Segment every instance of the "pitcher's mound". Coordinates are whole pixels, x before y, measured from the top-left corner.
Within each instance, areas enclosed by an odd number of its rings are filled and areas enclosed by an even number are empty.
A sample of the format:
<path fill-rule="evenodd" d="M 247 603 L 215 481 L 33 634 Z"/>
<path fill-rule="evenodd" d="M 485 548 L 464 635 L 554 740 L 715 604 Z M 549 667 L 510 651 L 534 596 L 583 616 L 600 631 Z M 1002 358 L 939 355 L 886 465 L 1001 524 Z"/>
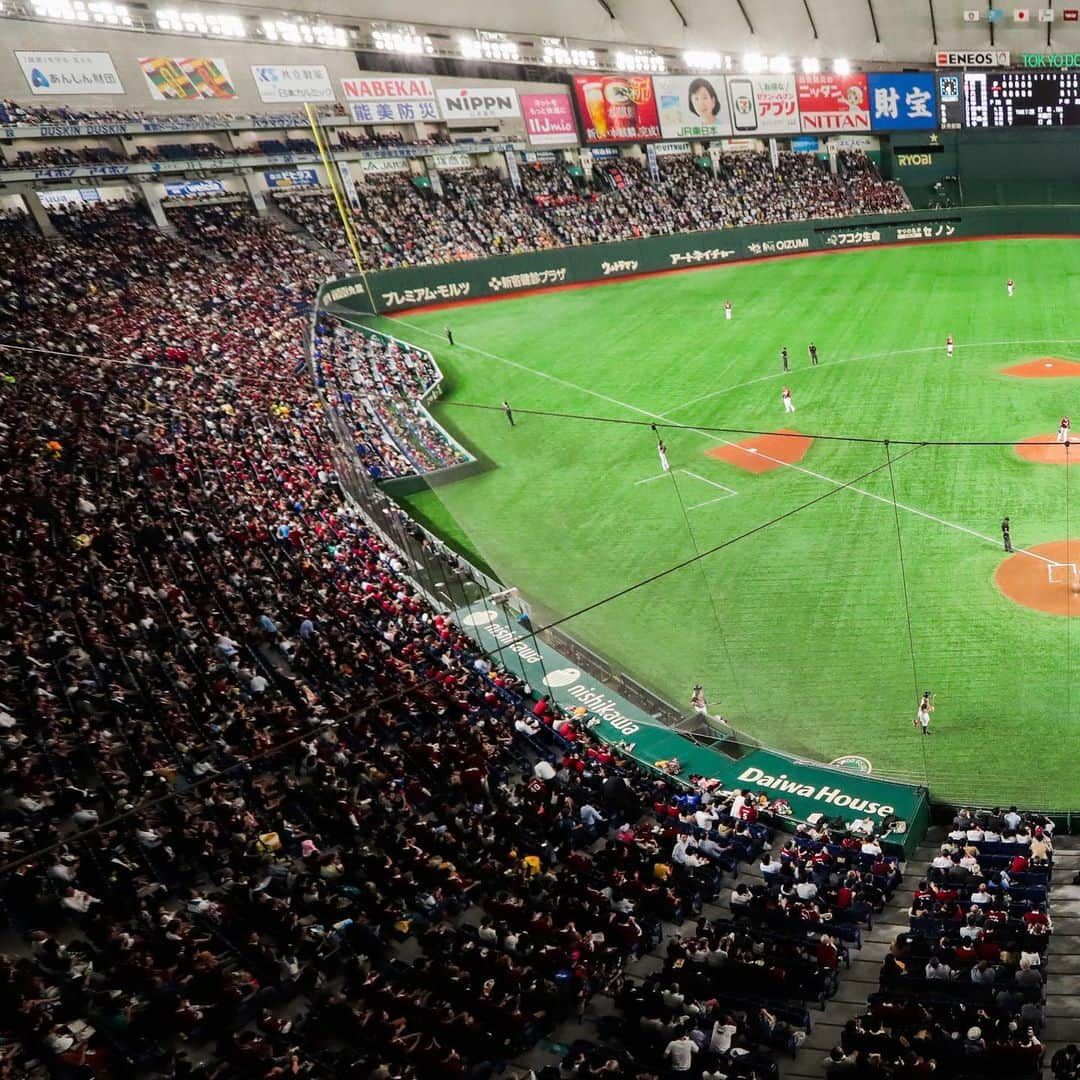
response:
<path fill-rule="evenodd" d="M 739 442 L 712 448 L 706 451 L 707 456 L 724 461 L 748 472 L 761 473 L 802 461 L 813 442 L 813 438 L 787 429 L 781 429 L 775 433 L 756 436 Z"/>
<path fill-rule="evenodd" d="M 994 576 L 995 584 L 1006 597 L 1019 605 L 1055 615 L 1080 615 L 1080 539 L 1045 543 L 1011 554 L 1000 564 Z"/>
<path fill-rule="evenodd" d="M 1002 373 L 1021 378 L 1055 378 L 1080 377 L 1080 363 L 1064 359 L 1049 357 L 1044 357 L 1002 369 Z"/>
<path fill-rule="evenodd" d="M 1026 460 L 1041 463 L 1061 465 L 1072 464 L 1080 461 L 1080 441 L 1072 439 L 1067 453 L 1065 443 L 1056 442 L 1056 432 L 1029 437 L 1015 446 L 1016 454 Z"/>

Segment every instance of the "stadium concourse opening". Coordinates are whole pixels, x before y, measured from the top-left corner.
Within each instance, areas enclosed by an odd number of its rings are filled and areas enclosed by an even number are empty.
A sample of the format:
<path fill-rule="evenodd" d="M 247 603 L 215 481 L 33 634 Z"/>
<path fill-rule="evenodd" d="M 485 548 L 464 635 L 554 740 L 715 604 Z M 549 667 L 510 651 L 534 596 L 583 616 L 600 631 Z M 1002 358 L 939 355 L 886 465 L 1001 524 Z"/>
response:
<path fill-rule="evenodd" d="M 762 473 L 801 462 L 814 442 L 813 438 L 788 429 L 781 429 L 775 433 L 762 435 L 712 448 L 705 452 L 708 457 L 724 461 L 750 473 Z"/>
<path fill-rule="evenodd" d="M 994 576 L 995 584 L 1006 597 L 1019 605 L 1054 615 L 1071 616 L 1080 614 L 1080 574 L 1077 561 L 1080 557 L 1080 540 L 1072 539 L 1045 543 L 1016 552 L 999 564 Z"/>

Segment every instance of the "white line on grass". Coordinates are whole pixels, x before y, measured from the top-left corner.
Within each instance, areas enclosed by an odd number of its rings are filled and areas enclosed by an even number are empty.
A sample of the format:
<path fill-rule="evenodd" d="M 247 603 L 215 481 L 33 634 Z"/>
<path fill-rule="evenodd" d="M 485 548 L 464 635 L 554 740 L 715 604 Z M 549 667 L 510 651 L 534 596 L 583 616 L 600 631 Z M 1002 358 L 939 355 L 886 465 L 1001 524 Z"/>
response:
<path fill-rule="evenodd" d="M 459 341 L 455 347 L 468 350 L 584 394 L 591 396 L 650 419 L 670 423 L 669 416 L 649 411 L 543 371 L 538 370 L 516 361 Z M 811 477 L 893 507 L 893 500 L 796 464 L 782 461 L 758 451 L 758 456 Z M 977 538 L 996 547 L 1000 540 L 946 519 L 897 501 L 894 506 L 904 511 Z M 695 433 L 711 441 L 734 447 L 739 444 L 696 428 L 687 428 Z M 395 316 L 393 320 L 442 341 L 442 335 Z M 1049 563 L 1055 562 L 1040 554 L 1026 550 L 1016 552 Z M 1031 339 L 1028 343 L 1044 342 L 1054 344 L 1080 339 Z M 984 347 L 995 344 L 1020 344 L 1025 342 L 983 342 Z"/>
<path fill-rule="evenodd" d="M 782 371 L 758 377 L 711 391 L 667 409 L 669 415 L 718 396 L 743 388 L 772 380 L 789 378 L 793 372 Z M 941 343 L 935 345 L 848 357 L 819 364 L 820 367 L 828 367 L 857 362 L 901 356 L 914 355 L 945 350 Z M 1022 339 L 1018 340 L 978 342 L 955 345 L 956 350 L 965 349 L 992 347 L 1008 345 L 1049 344 L 1075 344 L 1079 339 Z M 1057 359 L 1070 359 L 1065 356 Z"/>

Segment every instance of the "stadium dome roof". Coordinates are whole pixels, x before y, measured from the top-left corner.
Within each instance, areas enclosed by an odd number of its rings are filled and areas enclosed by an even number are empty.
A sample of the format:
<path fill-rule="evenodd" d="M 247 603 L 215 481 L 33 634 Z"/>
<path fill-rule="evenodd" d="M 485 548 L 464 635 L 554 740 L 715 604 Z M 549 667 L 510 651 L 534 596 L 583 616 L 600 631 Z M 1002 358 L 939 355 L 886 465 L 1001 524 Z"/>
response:
<path fill-rule="evenodd" d="M 1001 20 L 992 26 L 987 20 L 988 7 L 973 0 L 544 0 L 443 0 L 437 7 L 428 0 L 366 0 L 355 6 L 339 0 L 291 0 L 290 9 L 346 19 L 373 19 L 420 25 L 501 31 L 514 34 L 556 36 L 589 42 L 719 51 L 849 58 L 853 60 L 930 63 L 935 50 L 1006 49 L 1017 52 L 1080 50 L 1080 22 L 1064 22 L 1067 5 L 1053 7 L 1054 22 L 1039 22 L 1044 5 L 1018 6 L 1017 0 L 1000 6 Z M 965 11 L 978 11 L 979 21 L 965 21 Z M 1017 10 L 1028 13 L 1024 20 L 1016 19 Z"/>

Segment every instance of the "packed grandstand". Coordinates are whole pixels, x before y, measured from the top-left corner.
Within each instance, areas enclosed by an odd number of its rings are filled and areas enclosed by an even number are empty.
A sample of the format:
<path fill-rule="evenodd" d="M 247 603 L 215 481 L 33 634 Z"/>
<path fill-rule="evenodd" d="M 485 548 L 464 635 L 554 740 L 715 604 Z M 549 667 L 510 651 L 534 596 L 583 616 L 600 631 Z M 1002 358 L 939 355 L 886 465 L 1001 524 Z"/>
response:
<path fill-rule="evenodd" d="M 588 170 L 555 153 L 516 163 L 453 139 L 449 128 L 402 130 L 353 123 L 342 105 L 317 110 L 330 127 L 306 136 L 300 112 L 244 144 L 217 139 L 214 124 L 259 128 L 263 112 L 169 115 L 165 133 L 131 147 L 45 129 L 156 124 L 159 108 L 86 108 L 23 97 L 0 100 L 0 123 L 12 129 L 0 163 L 0 229 L 0 921 L 0 1077 L 359 1078 L 366 1080 L 623 1077 L 722 1080 L 833 1076 L 886 1080 L 1007 1078 L 1080 1077 L 1070 1024 L 1046 1013 L 1046 979 L 1075 958 L 1054 955 L 1055 818 L 1010 807 L 939 809 L 928 845 L 892 813 L 793 816 L 783 780 L 741 785 L 635 757 L 632 737 L 608 738 L 591 708 L 558 702 L 470 632 L 429 573 L 432 558 L 447 581 L 471 571 L 466 561 L 383 496 L 388 483 L 450 475 L 476 458 L 430 411 L 444 378 L 433 352 L 319 302 L 323 285 L 360 269 L 383 271 L 710 230 L 910 214 L 911 198 L 874 151 L 850 142 L 829 155 L 750 139 L 706 153 L 599 155 Z M 225 161 L 241 159 L 227 186 L 155 192 L 148 182 L 90 198 L 82 187 L 39 201 L 24 174 L 81 168 Z M 328 130 L 334 151 L 361 154 L 463 148 L 470 158 L 430 183 L 422 170 L 372 172 L 343 194 L 321 149 Z M 315 182 L 259 190 L 243 182 L 243 158 L 321 158 Z"/>

